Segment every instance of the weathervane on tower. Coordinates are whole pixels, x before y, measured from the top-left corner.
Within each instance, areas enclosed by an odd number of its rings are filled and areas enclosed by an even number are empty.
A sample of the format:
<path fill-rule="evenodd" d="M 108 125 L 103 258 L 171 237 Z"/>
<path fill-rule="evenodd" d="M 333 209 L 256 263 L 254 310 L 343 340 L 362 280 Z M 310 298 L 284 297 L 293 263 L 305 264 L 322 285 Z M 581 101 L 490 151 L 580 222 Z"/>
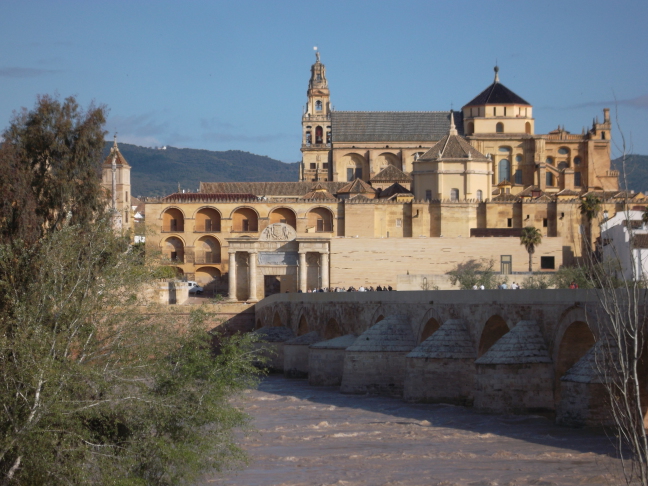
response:
<path fill-rule="evenodd" d="M 320 62 L 320 52 L 319 54 L 317 46 L 313 46 L 315 47 L 313 48 L 315 52 L 316 56 L 316 61 L 319 62 Z"/>

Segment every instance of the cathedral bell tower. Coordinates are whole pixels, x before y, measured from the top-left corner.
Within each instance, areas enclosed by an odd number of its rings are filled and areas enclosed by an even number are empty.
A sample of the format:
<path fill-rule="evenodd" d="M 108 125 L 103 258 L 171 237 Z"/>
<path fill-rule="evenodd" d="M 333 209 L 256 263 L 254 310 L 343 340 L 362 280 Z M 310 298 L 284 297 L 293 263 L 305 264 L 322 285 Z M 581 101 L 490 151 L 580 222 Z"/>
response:
<path fill-rule="evenodd" d="M 326 77 L 326 68 L 320 61 L 320 54 L 316 51 L 316 61 L 311 67 L 311 75 L 307 92 L 307 102 L 302 119 L 302 143 L 301 147 L 302 159 L 300 170 L 300 181 L 329 181 L 329 162 L 331 150 L 331 115 L 330 94 Z"/>

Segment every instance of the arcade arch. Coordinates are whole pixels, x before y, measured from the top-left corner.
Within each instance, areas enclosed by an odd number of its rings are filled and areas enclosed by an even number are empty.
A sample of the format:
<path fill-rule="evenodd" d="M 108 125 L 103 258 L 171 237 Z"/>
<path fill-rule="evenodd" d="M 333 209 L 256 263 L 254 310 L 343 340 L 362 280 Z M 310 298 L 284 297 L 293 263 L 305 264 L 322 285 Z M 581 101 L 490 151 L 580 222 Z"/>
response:
<path fill-rule="evenodd" d="M 196 241 L 195 246 L 195 264 L 217 264 L 221 263 L 221 244 L 214 236 L 203 236 Z"/>
<path fill-rule="evenodd" d="M 307 215 L 307 231 L 322 232 L 333 232 L 333 213 L 329 209 L 322 207 L 318 207 L 310 210 Z"/>
<path fill-rule="evenodd" d="M 205 288 L 212 288 L 212 289 L 220 283 L 221 272 L 218 268 L 212 267 L 199 267 L 195 272 L 195 279 L 197 283 Z"/>
<path fill-rule="evenodd" d="M 273 320 L 272 327 L 281 327 L 282 325 L 281 319 L 278 312 L 276 310 L 273 317 Z"/>
<path fill-rule="evenodd" d="M 163 246 L 162 252 L 165 258 L 169 259 L 170 261 L 180 263 L 184 263 L 184 243 L 179 237 L 171 236 L 164 241 Z"/>
<path fill-rule="evenodd" d="M 283 223 L 288 225 L 292 227 L 296 230 L 296 216 L 294 211 L 288 208 L 284 207 L 280 207 L 272 210 L 269 215 L 269 224 L 279 223 Z"/>
<path fill-rule="evenodd" d="M 162 232 L 184 232 L 184 216 L 182 212 L 177 208 L 168 208 L 163 212 L 162 217 Z"/>
<path fill-rule="evenodd" d="M 232 215 L 232 232 L 258 232 L 258 215 L 254 209 L 246 207 L 242 207 L 235 210 Z"/>
<path fill-rule="evenodd" d="M 498 315 L 492 315 L 487 321 L 482 331 L 479 343 L 477 357 L 479 358 L 489 350 L 495 343 L 509 331 L 509 329 L 504 319 Z"/>
<path fill-rule="evenodd" d="M 195 216 L 195 232 L 221 232 L 221 214 L 214 208 L 205 207 L 198 210 Z"/>

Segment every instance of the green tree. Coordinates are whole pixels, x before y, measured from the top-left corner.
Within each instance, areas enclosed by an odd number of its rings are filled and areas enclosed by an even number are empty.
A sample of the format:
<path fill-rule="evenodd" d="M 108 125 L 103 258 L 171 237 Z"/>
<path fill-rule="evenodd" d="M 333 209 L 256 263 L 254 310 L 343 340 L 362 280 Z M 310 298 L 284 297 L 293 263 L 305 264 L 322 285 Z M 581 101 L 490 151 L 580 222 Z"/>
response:
<path fill-rule="evenodd" d="M 207 469 L 226 469 L 245 460 L 245 454 L 235 445 L 234 430 L 247 424 L 247 415 L 229 404 L 230 397 L 255 383 L 257 370 L 253 366 L 252 340 L 248 335 L 219 339 L 219 354 L 215 354 L 211 345 L 213 336 L 205 331 L 204 314 L 197 312 L 183 321 L 145 306 L 144 294 L 160 266 L 114 233 L 98 180 L 98 162 L 83 148 L 72 149 L 81 137 L 75 135 L 76 105 L 72 98 L 59 105 L 62 118 L 56 118 L 56 137 L 30 135 L 49 133 L 51 119 L 37 114 L 57 102 L 43 96 L 33 112 L 18 114 L 7 133 L 0 155 L 2 162 L 14 164 L 20 175 L 13 187 L 4 179 L 0 199 L 3 215 L 0 221 L 0 467 L 0 484 L 70 484 L 163 485 L 186 484 Z M 102 146 L 101 118 L 96 114 L 94 127 L 82 147 Z M 34 158 L 50 167 L 44 174 L 30 175 L 30 167 L 38 173 L 41 165 L 32 166 Z M 87 175 L 89 187 L 74 189 Z M 74 178 L 76 173 L 80 181 L 57 181 L 58 177 Z M 36 210 L 32 218 L 22 203 Z M 31 143 L 40 140 L 38 151 Z"/>
<path fill-rule="evenodd" d="M 460 289 L 465 290 L 472 289 L 476 284 L 479 288 L 482 284 L 485 289 L 496 289 L 504 279 L 499 277 L 494 270 L 495 260 L 476 260 L 472 259 L 458 264 L 451 271 L 447 272 L 452 285 L 457 285 Z"/>
<path fill-rule="evenodd" d="M 534 254 L 536 246 L 540 245 L 542 240 L 542 236 L 541 231 L 534 227 L 529 226 L 522 229 L 522 232 L 520 238 L 520 244 L 526 247 L 529 257 L 529 272 L 532 272 L 532 255 Z"/>

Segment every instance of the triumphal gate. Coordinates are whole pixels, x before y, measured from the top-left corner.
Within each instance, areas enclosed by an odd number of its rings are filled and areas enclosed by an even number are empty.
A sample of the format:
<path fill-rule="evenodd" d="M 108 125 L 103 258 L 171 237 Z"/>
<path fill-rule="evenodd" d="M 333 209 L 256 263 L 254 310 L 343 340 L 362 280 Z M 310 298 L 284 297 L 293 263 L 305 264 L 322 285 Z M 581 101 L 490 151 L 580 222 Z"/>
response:
<path fill-rule="evenodd" d="M 329 238 L 298 237 L 294 228 L 284 223 L 273 223 L 266 227 L 257 239 L 246 236 L 226 239 L 229 246 L 229 300 L 246 300 L 251 302 L 258 301 L 259 289 L 263 287 L 263 295 L 267 296 L 281 292 L 304 292 L 314 288 L 329 287 Z"/>

